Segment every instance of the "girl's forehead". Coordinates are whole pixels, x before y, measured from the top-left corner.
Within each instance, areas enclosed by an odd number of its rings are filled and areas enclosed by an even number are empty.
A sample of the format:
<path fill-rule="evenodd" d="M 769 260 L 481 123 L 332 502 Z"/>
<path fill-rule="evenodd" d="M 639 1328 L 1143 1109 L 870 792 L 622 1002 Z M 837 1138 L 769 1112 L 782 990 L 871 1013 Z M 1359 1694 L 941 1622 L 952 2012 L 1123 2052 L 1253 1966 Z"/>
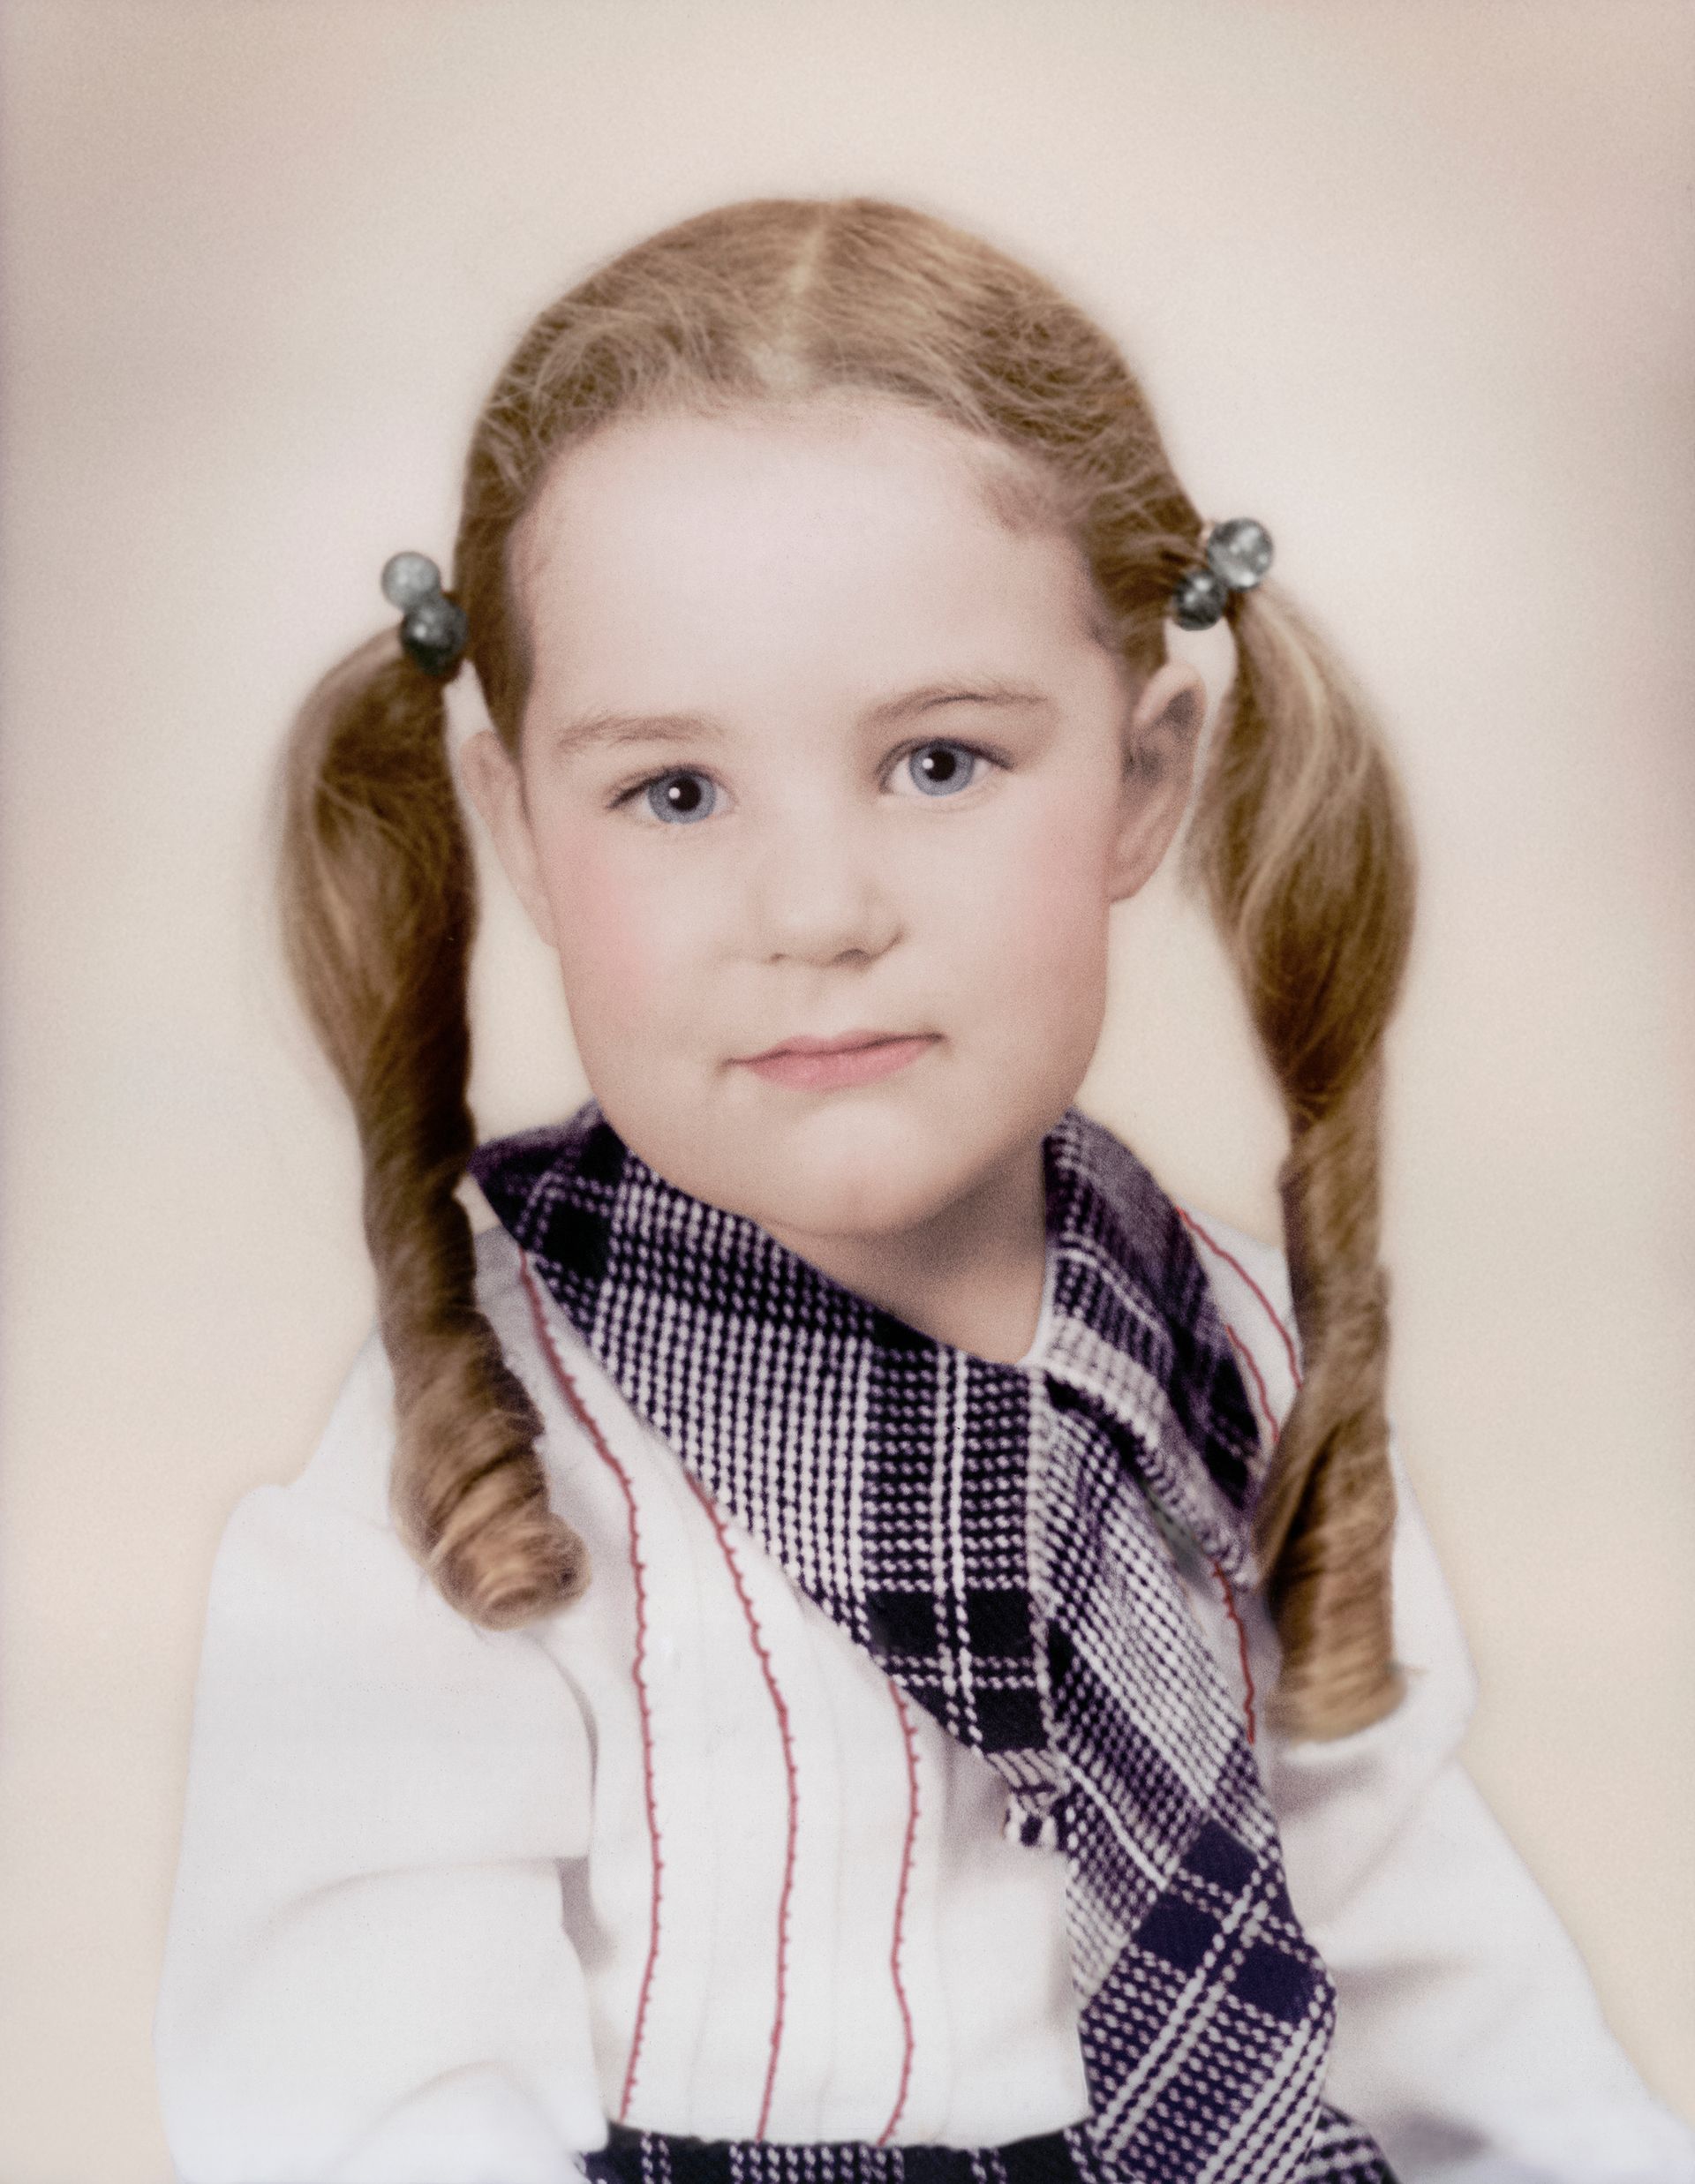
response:
<path fill-rule="evenodd" d="M 931 520 L 943 508 L 968 526 L 996 523 L 1012 531 L 1058 527 L 1051 486 L 1034 462 L 942 418 L 885 395 L 834 394 L 708 411 L 668 408 L 616 419 L 555 456 L 523 527 L 523 546 L 532 561 L 544 561 L 578 531 L 633 528 L 653 522 L 734 524 L 751 511 L 774 516 L 808 503 L 836 506 L 844 517 L 879 516 L 886 522 Z"/>
<path fill-rule="evenodd" d="M 858 629 L 868 642 L 938 634 L 938 621 L 963 635 L 996 629 L 1004 645 L 1083 631 L 1098 641 L 1089 576 L 1035 466 L 945 420 L 886 398 L 833 398 L 709 415 L 674 410 L 616 421 L 557 459 L 514 541 L 513 569 L 539 671 L 561 649 L 576 657 L 602 639 L 623 648 L 656 641 L 658 620 L 705 644 L 731 630 L 775 644 Z"/>

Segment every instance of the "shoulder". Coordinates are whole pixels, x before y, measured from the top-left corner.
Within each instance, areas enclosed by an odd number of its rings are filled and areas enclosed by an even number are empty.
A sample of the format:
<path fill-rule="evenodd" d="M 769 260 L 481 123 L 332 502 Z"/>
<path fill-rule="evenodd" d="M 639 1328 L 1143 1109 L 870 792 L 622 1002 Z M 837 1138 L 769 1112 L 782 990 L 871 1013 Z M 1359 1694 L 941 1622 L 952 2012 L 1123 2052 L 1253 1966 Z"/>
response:
<path fill-rule="evenodd" d="M 1394 1729 L 1380 1728 L 1305 1752 L 1305 1764 L 1315 1766 L 1345 1751 L 1355 1757 L 1375 1740 L 1426 1743 L 1431 1754 L 1446 1755 L 1458 1743 L 1475 1704 L 1478 1683 L 1456 1608 L 1390 1423 L 1390 1463 L 1397 1504 L 1391 1579 L 1396 1657 L 1408 1676 L 1408 1697 L 1392 1718 Z M 1177 1209 L 1197 1253 L 1268 1436 L 1276 1438 L 1300 1385 L 1300 1351 L 1285 1253 L 1210 1215 L 1178 1202 Z"/>
<path fill-rule="evenodd" d="M 396 1440 L 393 1374 L 380 1336 L 373 1329 L 348 1371 L 311 1458 L 291 1481 L 252 1487 L 237 1502 L 224 1527 L 213 1571 L 208 1613 L 215 1624 L 245 1630 L 256 1640 L 305 1628 L 391 1634 L 411 1646 L 427 1630 L 442 1645 L 471 1636 L 486 1651 L 492 1634 L 476 1631 L 446 1603 L 399 1533 L 389 1499 Z M 538 1338 L 523 1282 L 521 1253 L 505 1231 L 492 1231 L 477 1240 L 477 1295 L 515 1372 L 531 1389 L 540 1374 Z"/>
<path fill-rule="evenodd" d="M 249 1490 L 227 1519 L 214 1565 L 203 1630 L 197 1700 L 196 1766 L 206 1776 L 266 1746 L 292 1752 L 302 1767 L 320 1766 L 332 1747 L 350 1770 L 355 1751 L 423 1750 L 425 1738 L 482 1758 L 516 1781 L 512 1753 L 532 1747 L 541 1728 L 581 1758 L 574 1706 L 539 1638 L 543 1625 L 494 1631 L 472 1623 L 449 1603 L 402 1537 L 388 1502 L 396 1439 L 392 1375 L 380 1337 L 373 1332 L 355 1359 L 310 1461 L 293 1480 Z M 515 1263 L 497 1268 L 497 1286 L 517 1280 Z"/>
<path fill-rule="evenodd" d="M 393 1374 L 380 1334 L 373 1327 L 350 1366 L 314 1452 L 303 1470 L 286 1486 L 257 1488 L 244 1500 L 262 1507 L 270 1496 L 285 1494 L 295 1502 L 386 1526 L 389 1525 L 388 1491 L 396 1440 Z M 537 1325 L 524 1277 L 522 1250 L 504 1229 L 494 1226 L 476 1238 L 476 1297 L 512 1367 L 529 1385 L 540 1362 Z"/>

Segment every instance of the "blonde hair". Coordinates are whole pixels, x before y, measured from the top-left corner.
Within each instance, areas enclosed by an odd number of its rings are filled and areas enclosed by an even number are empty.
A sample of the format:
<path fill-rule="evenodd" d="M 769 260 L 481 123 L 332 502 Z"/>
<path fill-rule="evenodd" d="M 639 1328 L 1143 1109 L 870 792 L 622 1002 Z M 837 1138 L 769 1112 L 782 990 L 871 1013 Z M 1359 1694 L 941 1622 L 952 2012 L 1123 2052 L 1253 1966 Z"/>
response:
<path fill-rule="evenodd" d="M 1197 561 L 1203 525 L 1170 466 L 1143 394 L 1111 340 L 1043 277 L 939 219 L 883 200 L 745 201 L 691 218 L 623 252 L 544 312 L 524 335 L 477 420 L 467 459 L 451 591 L 469 614 L 469 652 L 498 734 L 516 751 L 531 665 L 512 569 L 512 536 L 560 452 L 614 418 L 659 408 L 713 410 L 840 394 L 894 397 L 1024 459 L 995 488 L 1009 520 L 1037 511 L 1078 541 L 1127 663 L 1143 675 L 1159 663 L 1173 584 Z M 1261 1557 L 1283 1645 L 1279 1714 L 1292 1735 L 1340 1736 L 1394 1706 L 1388 1562 L 1394 1510 L 1384 1428 L 1385 1282 L 1378 1265 L 1378 1060 L 1410 938 L 1412 863 L 1394 779 L 1364 707 L 1277 583 L 1268 582 L 1232 606 L 1239 670 L 1196 810 L 1192 848 L 1286 1106 L 1292 1141 L 1281 1185 L 1306 1381 L 1281 1439 L 1258 1520 Z M 476 913 L 468 851 L 447 755 L 442 687 L 401 656 L 394 635 L 374 640 L 324 680 L 303 710 L 290 750 L 282 886 L 290 958 L 308 1012 L 354 1105 L 364 1153 L 365 1222 L 396 1387 L 396 1521 L 452 1605 L 490 1628 L 525 1623 L 574 1597 L 588 1578 L 582 1542 L 548 1507 L 533 1411 L 475 1303 L 470 1229 L 456 1194 L 472 1141 L 464 975 Z"/>

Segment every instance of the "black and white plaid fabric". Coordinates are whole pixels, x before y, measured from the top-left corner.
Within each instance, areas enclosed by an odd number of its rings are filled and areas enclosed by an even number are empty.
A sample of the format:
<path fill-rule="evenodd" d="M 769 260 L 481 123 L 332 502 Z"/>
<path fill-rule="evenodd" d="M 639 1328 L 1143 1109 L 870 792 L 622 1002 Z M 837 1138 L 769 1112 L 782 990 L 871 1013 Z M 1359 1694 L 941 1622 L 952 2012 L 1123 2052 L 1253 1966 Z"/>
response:
<path fill-rule="evenodd" d="M 1250 1580 L 1251 1514 L 1266 1458 L 1227 1336 L 1179 1216 L 1140 1163 L 1109 1131 L 1072 1109 L 1044 1141 L 1052 1320 L 1040 1373 L 979 1357 L 928 1337 L 832 1280 L 757 1225 L 674 1187 L 631 1152 L 591 1102 L 565 1126 L 486 1146 L 472 1164 L 484 1194 L 614 1382 L 706 1488 L 917 1703 L 992 1764 L 1009 1787 L 1009 1827 L 1066 1855 L 1069 1937 L 1091 2112 L 1053 2144 L 1032 2140 L 1044 2174 L 1071 2169 L 1089 2184 L 1384 2184 L 1390 2173 L 1369 2138 L 1322 2100 L 1335 1992 L 1288 1900 L 1276 1828 L 1238 1709 L 1187 1608 L 1162 1532 L 1179 1527 L 1239 1583 Z M 736 2142 L 735 2184 L 761 2184 L 780 2152 L 795 2184 L 899 2184 L 945 2150 L 758 2147 Z M 644 2184 L 702 2183 L 718 2149 L 627 2132 Z"/>
<path fill-rule="evenodd" d="M 700 2140 L 678 2135 L 635 2130 L 613 2122 L 606 2147 L 584 2158 L 593 2184 L 1120 2184 L 1126 2172 L 1111 2172 L 1095 2157 L 1082 2128 L 1051 2133 L 995 2147 Z M 1394 2184 L 1374 2141 L 1347 2120 L 1327 2109 L 1298 2176 L 1307 2184 Z"/>

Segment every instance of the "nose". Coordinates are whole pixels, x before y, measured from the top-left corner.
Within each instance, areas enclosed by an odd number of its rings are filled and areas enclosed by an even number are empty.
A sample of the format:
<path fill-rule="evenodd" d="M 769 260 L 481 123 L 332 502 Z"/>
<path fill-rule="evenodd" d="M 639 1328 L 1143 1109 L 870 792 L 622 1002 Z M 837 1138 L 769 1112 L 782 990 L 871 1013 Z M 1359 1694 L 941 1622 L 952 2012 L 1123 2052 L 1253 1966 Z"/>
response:
<path fill-rule="evenodd" d="M 901 929 L 893 874 L 878 854 L 875 822 L 832 801 L 804 813 L 791 807 L 772 819 L 749 875 L 755 951 L 766 960 L 825 965 L 856 958 L 872 960 L 890 947 Z"/>

